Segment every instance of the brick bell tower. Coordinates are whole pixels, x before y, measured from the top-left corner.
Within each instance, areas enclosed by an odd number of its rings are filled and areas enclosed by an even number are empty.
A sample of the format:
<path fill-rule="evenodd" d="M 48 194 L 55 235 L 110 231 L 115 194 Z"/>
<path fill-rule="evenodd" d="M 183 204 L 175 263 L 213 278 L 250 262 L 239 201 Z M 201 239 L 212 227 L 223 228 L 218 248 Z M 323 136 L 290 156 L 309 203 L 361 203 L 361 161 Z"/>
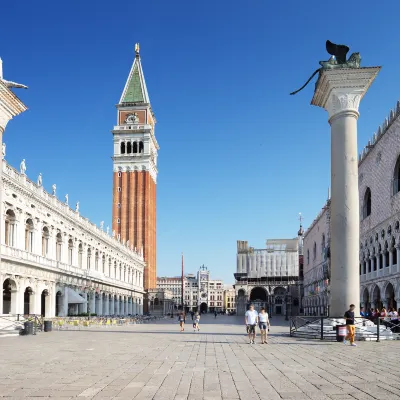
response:
<path fill-rule="evenodd" d="M 113 198 L 112 225 L 113 233 L 122 242 L 143 253 L 146 264 L 144 272 L 144 289 L 156 288 L 156 192 L 158 143 L 155 137 L 155 117 L 152 110 L 143 73 L 139 51 L 139 44 L 135 44 L 135 58 L 118 105 L 118 121 L 112 132 L 114 141 L 113 172 Z"/>

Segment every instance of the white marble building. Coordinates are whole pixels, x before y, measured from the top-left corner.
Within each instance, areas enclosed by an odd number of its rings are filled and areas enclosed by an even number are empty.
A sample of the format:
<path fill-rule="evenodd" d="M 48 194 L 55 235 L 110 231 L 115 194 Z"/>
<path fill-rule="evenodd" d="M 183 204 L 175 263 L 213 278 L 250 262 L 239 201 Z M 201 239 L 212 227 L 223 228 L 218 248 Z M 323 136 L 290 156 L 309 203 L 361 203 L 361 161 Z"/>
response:
<path fill-rule="evenodd" d="M 0 172 L 0 282 L 4 291 L 0 299 L 0 314 L 38 314 L 48 317 L 73 315 L 90 312 L 100 315 L 112 315 L 143 314 L 143 272 L 145 263 L 142 255 L 118 241 L 103 230 L 103 223 L 99 228 L 79 214 L 79 203 L 72 210 L 68 204 L 68 194 L 63 202 L 56 198 L 56 184 L 52 186 L 53 194 L 46 193 L 42 185 L 42 177 L 40 174 L 36 183 L 28 179 L 26 174 L 27 168 L 25 160 L 21 162 L 19 172 L 5 162 L 6 146 L 2 139 L 8 121 L 27 108 L 11 89 L 26 86 L 3 79 L 1 59 L 0 62 L 0 137 L 2 144 L 2 154 Z"/>
<path fill-rule="evenodd" d="M 120 315 L 142 313 L 143 301 L 143 274 L 144 262 L 142 256 L 118 241 L 79 214 L 79 206 L 73 211 L 66 202 L 59 201 L 55 194 L 49 194 L 43 188 L 39 179 L 37 184 L 28 179 L 22 165 L 20 173 L 3 161 L 3 180 L 2 209 L 3 221 L 1 241 L 1 260 L 0 279 L 3 284 L 3 295 L 0 299 L 0 309 L 5 314 L 41 314 L 48 317 L 89 312 L 101 315 L 115 314 Z"/>
<path fill-rule="evenodd" d="M 378 129 L 359 156 L 359 182 L 360 224 L 360 265 L 358 266 L 360 273 L 360 305 L 366 308 L 399 307 L 400 290 L 400 227 L 400 103 L 399 101 L 394 110 L 390 111 L 389 116 Z M 319 236 L 320 241 L 322 236 L 318 231 L 318 227 L 325 226 L 325 234 L 329 235 L 329 221 L 324 221 L 325 215 L 330 212 L 328 203 L 319 216 L 318 221 L 314 221 L 306 233 L 305 244 L 311 251 L 313 242 L 310 238 Z M 309 291 L 303 300 L 303 305 L 309 314 L 318 311 L 312 297 L 316 296 Z M 323 282 L 324 278 L 322 274 L 317 274 L 319 285 Z M 313 279 L 306 280 L 306 271 L 304 285 L 310 284 Z M 305 270 L 308 265 L 305 260 Z M 317 246 L 321 243 L 316 240 Z"/>
<path fill-rule="evenodd" d="M 90 312 L 100 315 L 116 314 L 120 315 L 142 313 L 143 301 L 143 274 L 144 262 L 142 256 L 118 241 L 79 214 L 79 206 L 74 210 L 67 204 L 57 199 L 56 194 L 47 193 L 41 184 L 41 177 L 36 184 L 28 179 L 23 168 L 18 172 L 3 160 L 2 230 L 1 241 L 1 260 L 0 279 L 3 284 L 3 295 L 0 299 L 0 309 L 5 314 L 41 314 L 49 317 Z"/>

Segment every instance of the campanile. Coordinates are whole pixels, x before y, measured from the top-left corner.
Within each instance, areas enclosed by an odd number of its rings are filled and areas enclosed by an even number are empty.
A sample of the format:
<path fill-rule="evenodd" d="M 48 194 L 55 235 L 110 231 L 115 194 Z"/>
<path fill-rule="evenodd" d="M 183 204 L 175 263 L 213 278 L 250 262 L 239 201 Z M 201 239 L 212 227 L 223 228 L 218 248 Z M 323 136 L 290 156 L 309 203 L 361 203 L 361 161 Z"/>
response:
<path fill-rule="evenodd" d="M 158 144 L 155 135 L 155 117 L 152 110 L 143 73 L 139 51 L 139 45 L 135 44 L 135 58 L 119 102 L 117 106 L 117 124 L 112 131 L 114 143 L 113 168 L 113 197 L 112 226 L 113 232 L 120 241 L 135 249 L 143 252 L 146 265 L 144 272 L 144 289 L 156 288 L 156 193 Z"/>

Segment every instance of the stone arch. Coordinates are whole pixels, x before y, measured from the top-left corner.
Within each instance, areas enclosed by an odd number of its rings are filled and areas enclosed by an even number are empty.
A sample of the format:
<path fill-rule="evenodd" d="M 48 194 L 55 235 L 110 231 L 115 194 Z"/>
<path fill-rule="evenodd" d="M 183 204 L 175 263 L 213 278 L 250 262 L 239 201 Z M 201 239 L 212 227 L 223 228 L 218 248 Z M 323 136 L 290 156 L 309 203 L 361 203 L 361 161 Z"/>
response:
<path fill-rule="evenodd" d="M 3 281 L 3 307 L 2 314 L 17 314 L 17 300 L 18 284 L 13 278 L 9 277 Z"/>
<path fill-rule="evenodd" d="M 386 300 L 387 306 L 388 309 L 393 308 L 397 309 L 397 303 L 395 299 L 396 298 L 395 293 L 395 289 L 393 284 L 390 281 L 386 283 L 386 284 L 383 291 L 382 292 L 384 295 L 384 299 Z"/>
<path fill-rule="evenodd" d="M 267 290 L 263 287 L 258 286 L 253 288 L 252 289 L 250 293 L 250 301 L 267 301 L 267 297 L 268 295 Z"/>
<path fill-rule="evenodd" d="M 24 304 L 23 314 L 26 315 L 33 314 L 34 312 L 34 291 L 32 287 L 30 286 L 26 286 L 23 295 L 23 306 Z"/>
<path fill-rule="evenodd" d="M 392 163 L 393 178 L 392 185 L 392 191 L 391 189 L 392 195 L 396 195 L 400 190 L 400 155 L 398 155 L 398 156 L 395 160 L 394 166 Z"/>
<path fill-rule="evenodd" d="M 371 299 L 375 306 L 375 308 L 377 308 L 380 310 L 382 307 L 381 296 L 381 292 L 380 288 L 376 283 L 371 290 Z"/>

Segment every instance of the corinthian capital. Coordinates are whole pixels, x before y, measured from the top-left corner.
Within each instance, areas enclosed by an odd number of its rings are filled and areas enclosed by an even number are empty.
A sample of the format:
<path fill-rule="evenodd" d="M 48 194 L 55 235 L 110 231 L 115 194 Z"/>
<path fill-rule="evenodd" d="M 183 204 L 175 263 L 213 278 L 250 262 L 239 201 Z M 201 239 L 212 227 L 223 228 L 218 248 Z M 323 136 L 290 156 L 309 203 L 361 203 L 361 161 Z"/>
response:
<path fill-rule="evenodd" d="M 359 105 L 361 100 L 361 95 L 358 93 L 332 93 L 327 102 L 326 107 L 330 118 L 339 113 L 345 111 L 353 111 L 358 114 Z"/>

